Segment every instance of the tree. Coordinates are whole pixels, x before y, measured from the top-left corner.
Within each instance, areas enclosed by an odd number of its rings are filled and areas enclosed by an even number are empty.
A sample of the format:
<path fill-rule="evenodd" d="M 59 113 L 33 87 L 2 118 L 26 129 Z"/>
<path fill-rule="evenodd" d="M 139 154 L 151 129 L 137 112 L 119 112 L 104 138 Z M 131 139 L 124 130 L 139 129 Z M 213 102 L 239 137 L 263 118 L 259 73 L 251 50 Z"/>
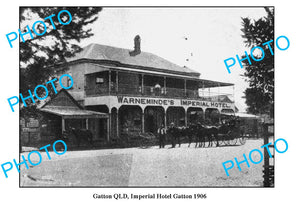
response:
<path fill-rule="evenodd" d="M 246 103 L 248 107 L 247 111 L 254 114 L 268 114 L 273 118 L 274 110 L 274 55 L 272 55 L 270 50 L 267 44 L 263 45 L 264 43 L 274 39 L 274 8 L 264 7 L 267 15 L 257 20 L 252 20 L 248 18 L 242 18 L 242 27 L 241 31 L 243 32 L 242 36 L 245 40 L 246 47 L 250 47 L 251 49 L 256 46 L 260 46 L 264 51 L 265 55 L 262 61 L 255 61 L 251 60 L 252 64 L 250 65 L 247 60 L 242 62 L 244 67 L 246 71 L 243 76 L 245 77 L 247 82 L 249 82 L 249 87 L 245 91 Z M 262 57 L 261 52 L 257 53 L 254 52 L 254 57 L 258 59 Z M 270 45 L 275 55 L 274 46 L 274 42 L 271 42 Z M 245 55 L 241 57 L 245 58 Z"/>
<path fill-rule="evenodd" d="M 19 46 L 20 50 L 20 93 L 27 95 L 29 90 L 33 91 L 36 86 L 40 84 L 43 84 L 55 76 L 55 69 L 52 69 L 54 65 L 66 62 L 66 58 L 73 56 L 82 49 L 78 44 L 83 39 L 93 36 L 92 29 L 88 28 L 88 25 L 96 21 L 98 17 L 97 14 L 103 9 L 98 7 L 20 7 L 20 30 L 23 32 L 27 31 L 26 26 L 29 22 L 34 22 L 42 19 L 46 24 L 47 28 L 47 32 L 41 36 L 36 36 L 32 39 L 21 42 Z M 68 10 L 72 16 L 72 21 L 67 25 L 63 25 L 58 21 L 57 14 L 62 10 Z M 56 14 L 52 19 L 56 28 L 55 30 L 49 20 L 45 21 L 43 19 L 53 14 Z M 69 17 L 66 13 L 62 13 L 61 18 L 63 22 L 67 22 Z M 37 32 L 42 33 L 44 30 L 42 23 L 36 27 Z M 53 90 L 51 84 L 48 84 L 49 95 L 53 95 Z M 30 106 L 25 108 L 21 112 L 30 112 Z M 42 90 L 37 92 L 42 93 Z M 32 24 L 28 26 L 31 28 Z"/>

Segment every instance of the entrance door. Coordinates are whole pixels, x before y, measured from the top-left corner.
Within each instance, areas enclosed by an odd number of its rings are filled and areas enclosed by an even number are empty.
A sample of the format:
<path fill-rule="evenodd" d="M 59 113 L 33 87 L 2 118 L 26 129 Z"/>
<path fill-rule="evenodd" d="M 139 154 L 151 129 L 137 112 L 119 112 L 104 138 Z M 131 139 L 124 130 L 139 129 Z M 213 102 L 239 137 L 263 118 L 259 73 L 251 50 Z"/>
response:
<path fill-rule="evenodd" d="M 162 107 L 152 106 L 148 106 L 150 107 L 146 107 L 145 112 L 145 132 L 149 132 L 156 133 L 157 129 L 162 125 L 160 124 L 164 124 L 164 110 Z"/>
<path fill-rule="evenodd" d="M 148 115 L 146 119 L 146 123 L 145 128 L 146 132 L 150 132 L 155 133 L 156 125 L 155 126 L 154 116 L 152 115 Z"/>

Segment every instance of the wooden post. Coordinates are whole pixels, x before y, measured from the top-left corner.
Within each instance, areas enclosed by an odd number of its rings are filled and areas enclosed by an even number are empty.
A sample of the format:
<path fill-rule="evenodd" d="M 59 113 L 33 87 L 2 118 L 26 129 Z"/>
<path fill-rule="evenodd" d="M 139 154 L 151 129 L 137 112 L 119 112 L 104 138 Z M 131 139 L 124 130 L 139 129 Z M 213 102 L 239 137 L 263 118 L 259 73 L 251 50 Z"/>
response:
<path fill-rule="evenodd" d="M 270 186 L 269 179 L 269 158 L 268 154 L 269 155 L 266 147 L 264 147 L 264 185 L 265 187 L 269 187 Z M 268 144 L 268 127 L 265 123 L 263 126 L 264 141 L 264 145 Z"/>
<path fill-rule="evenodd" d="M 232 97 L 233 101 L 234 104 L 235 101 L 235 93 L 234 95 L 235 88 L 233 84 L 233 99 Z"/>
<path fill-rule="evenodd" d="M 141 81 L 142 79 L 141 84 L 141 93 L 143 96 L 144 92 L 144 74 L 141 74 L 141 79 L 142 77 Z"/>
<path fill-rule="evenodd" d="M 108 143 L 110 139 L 110 120 L 111 116 L 110 115 L 112 114 L 109 113 L 109 117 L 107 119 L 107 139 Z"/>
<path fill-rule="evenodd" d="M 186 85 L 187 87 L 186 83 L 186 79 L 184 79 L 184 95 L 186 98 L 187 94 L 187 92 Z"/>
<path fill-rule="evenodd" d="M 263 175 L 264 181 L 264 186 L 267 187 L 274 187 L 274 165 L 270 165 L 270 158 L 268 150 L 265 146 L 264 148 L 264 177 Z M 270 136 L 274 136 L 274 132 L 269 132 L 269 126 L 274 126 L 274 124 L 266 123 L 264 123 L 263 127 L 264 141 L 264 145 L 268 144 L 269 142 L 269 138 Z M 267 147 L 272 148 L 273 148 L 273 152 L 272 159 L 273 157 L 273 162 L 275 162 L 274 159 L 275 155 L 274 150 L 274 145 L 270 145 Z"/>
<path fill-rule="evenodd" d="M 164 77 L 164 94 L 165 96 L 167 92 L 166 89 L 166 77 Z"/>
<path fill-rule="evenodd" d="M 164 109 L 164 123 L 166 129 L 167 126 L 167 109 Z"/>
<path fill-rule="evenodd" d="M 117 137 L 119 137 L 119 116 L 118 109 L 116 109 L 116 129 Z"/>
<path fill-rule="evenodd" d="M 146 132 L 145 131 L 145 118 L 144 109 L 142 109 L 142 133 Z"/>
<path fill-rule="evenodd" d="M 204 81 L 202 81 L 202 97 L 204 97 Z"/>
<path fill-rule="evenodd" d="M 219 98 L 220 94 L 220 83 L 218 83 L 218 99 L 216 100 L 220 101 L 220 96 Z"/>
<path fill-rule="evenodd" d="M 108 93 L 110 96 L 111 92 L 111 70 L 109 70 L 108 83 Z"/>
<path fill-rule="evenodd" d="M 87 84 L 87 75 L 83 75 L 84 81 L 84 88 L 83 86 L 84 97 L 88 97 L 86 96 Z"/>
<path fill-rule="evenodd" d="M 65 120 L 62 116 L 62 134 L 65 130 Z"/>
<path fill-rule="evenodd" d="M 118 94 L 118 86 L 119 88 L 118 83 L 119 85 L 118 78 L 118 73 L 120 72 L 116 71 L 116 94 Z"/>
<path fill-rule="evenodd" d="M 86 127 L 87 131 L 89 126 L 88 125 L 88 118 L 86 118 Z"/>
<path fill-rule="evenodd" d="M 188 122 L 187 121 L 187 110 L 185 110 L 185 126 L 187 127 Z"/>

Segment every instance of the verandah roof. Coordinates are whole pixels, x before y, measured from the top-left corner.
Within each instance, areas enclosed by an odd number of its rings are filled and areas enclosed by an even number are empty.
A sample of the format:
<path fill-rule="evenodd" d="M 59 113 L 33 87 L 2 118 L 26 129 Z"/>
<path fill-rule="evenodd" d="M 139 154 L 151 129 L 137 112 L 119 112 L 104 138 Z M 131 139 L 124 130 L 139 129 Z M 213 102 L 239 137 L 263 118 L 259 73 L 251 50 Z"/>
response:
<path fill-rule="evenodd" d="M 78 103 L 66 90 L 62 89 L 61 89 L 53 98 L 47 101 L 42 106 L 37 108 L 42 112 L 44 112 L 60 116 L 65 119 L 69 118 L 70 119 L 77 119 L 96 118 L 108 118 L 108 114 L 95 111 L 87 110 L 86 110 L 81 106 Z"/>
<path fill-rule="evenodd" d="M 48 113 L 53 114 L 60 116 L 65 119 L 78 119 L 95 118 L 108 118 L 108 115 L 105 113 L 98 112 L 87 110 L 70 108 L 66 107 L 63 108 L 54 106 L 52 107 L 41 108 L 40 111 Z"/>

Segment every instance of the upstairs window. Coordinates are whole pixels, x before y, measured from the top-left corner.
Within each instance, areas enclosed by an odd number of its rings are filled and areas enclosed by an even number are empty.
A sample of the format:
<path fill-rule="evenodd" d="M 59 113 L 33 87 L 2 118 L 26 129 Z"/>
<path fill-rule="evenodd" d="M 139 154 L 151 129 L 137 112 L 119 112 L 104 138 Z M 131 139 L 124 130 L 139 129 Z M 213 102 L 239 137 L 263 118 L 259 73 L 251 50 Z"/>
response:
<path fill-rule="evenodd" d="M 68 78 L 67 83 L 67 87 L 70 87 L 72 84 L 72 82 L 70 78 L 68 77 L 67 80 Z M 68 75 L 71 75 L 69 76 L 73 77 L 72 74 L 73 73 L 68 73 Z M 70 88 L 71 89 L 74 87 Z"/>

